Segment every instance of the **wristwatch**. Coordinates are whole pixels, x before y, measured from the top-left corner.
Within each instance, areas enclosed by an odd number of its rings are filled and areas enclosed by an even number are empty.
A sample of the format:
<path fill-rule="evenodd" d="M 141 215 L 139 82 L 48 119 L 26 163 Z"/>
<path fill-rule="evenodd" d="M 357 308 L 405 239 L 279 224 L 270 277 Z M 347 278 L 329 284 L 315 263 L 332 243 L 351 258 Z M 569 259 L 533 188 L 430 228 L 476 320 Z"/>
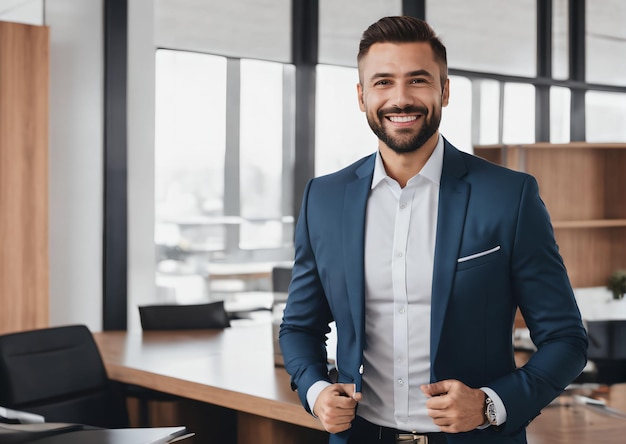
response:
<path fill-rule="evenodd" d="M 486 396 L 485 401 L 485 415 L 489 424 L 493 426 L 498 426 L 497 421 L 496 408 L 494 403 L 492 399 L 488 396 Z"/>

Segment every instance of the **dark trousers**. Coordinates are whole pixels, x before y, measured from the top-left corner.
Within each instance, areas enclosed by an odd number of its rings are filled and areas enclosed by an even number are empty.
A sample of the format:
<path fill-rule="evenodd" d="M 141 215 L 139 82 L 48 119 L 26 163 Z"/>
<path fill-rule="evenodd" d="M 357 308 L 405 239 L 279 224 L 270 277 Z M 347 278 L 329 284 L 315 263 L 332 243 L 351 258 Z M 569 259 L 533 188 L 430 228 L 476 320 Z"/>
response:
<path fill-rule="evenodd" d="M 358 416 L 353 420 L 349 438 L 346 444 L 397 444 L 397 433 L 408 433 L 394 429 L 375 425 Z M 445 433 L 438 433 L 424 433 L 428 438 L 428 444 L 447 444 Z"/>

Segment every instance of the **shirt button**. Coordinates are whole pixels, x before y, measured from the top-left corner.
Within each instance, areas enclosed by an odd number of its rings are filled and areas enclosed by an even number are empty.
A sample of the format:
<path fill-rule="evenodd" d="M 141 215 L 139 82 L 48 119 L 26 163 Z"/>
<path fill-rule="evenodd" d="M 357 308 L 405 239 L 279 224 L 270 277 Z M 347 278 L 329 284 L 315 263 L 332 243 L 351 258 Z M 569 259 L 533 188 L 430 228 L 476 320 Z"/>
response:
<path fill-rule="evenodd" d="M 397 252 L 396 255 L 396 257 L 400 258 L 403 257 L 403 253 L 401 252 Z"/>
<path fill-rule="evenodd" d="M 404 383 L 403 379 L 398 379 L 398 381 L 397 381 L 400 386 L 402 386 Z"/>
<path fill-rule="evenodd" d="M 400 203 L 400 209 L 405 209 L 407 205 L 405 202 L 401 202 L 403 203 Z"/>
<path fill-rule="evenodd" d="M 399 312 L 400 314 L 404 314 L 406 311 L 405 307 L 403 307 L 399 309 Z"/>

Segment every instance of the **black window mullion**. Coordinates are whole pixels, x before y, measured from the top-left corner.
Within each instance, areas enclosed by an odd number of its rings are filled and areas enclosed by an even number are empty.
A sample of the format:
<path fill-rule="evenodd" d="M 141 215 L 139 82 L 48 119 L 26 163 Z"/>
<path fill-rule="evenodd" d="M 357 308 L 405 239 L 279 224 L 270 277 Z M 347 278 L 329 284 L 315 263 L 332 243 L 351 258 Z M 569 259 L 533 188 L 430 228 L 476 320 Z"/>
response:
<path fill-rule="evenodd" d="M 105 0 L 104 5 L 104 141 L 103 145 L 104 179 L 103 218 L 103 330 L 127 330 L 127 195 L 127 62 L 127 24 L 128 20 L 127 0 Z"/>
<path fill-rule="evenodd" d="M 552 79 L 552 0 L 537 0 L 537 77 L 547 79 Z M 535 103 L 535 138 L 536 142 L 550 142 L 550 86 L 546 85 L 538 85 L 535 89 L 536 98 Z"/>
<path fill-rule="evenodd" d="M 315 173 L 315 132 L 316 88 L 316 67 L 318 59 L 319 11 L 319 0 L 292 0 L 292 61 L 295 67 L 295 150 L 294 173 L 293 214 L 296 219 L 299 212 L 302 195 L 307 182 Z"/>
<path fill-rule="evenodd" d="M 582 83 L 585 83 L 585 67 L 586 63 L 585 44 L 586 22 L 586 0 L 569 0 L 569 76 L 571 80 Z M 585 97 L 586 89 L 579 88 L 571 90 L 571 108 L 570 141 L 582 141 L 586 140 L 586 122 L 585 118 L 586 106 Z"/>

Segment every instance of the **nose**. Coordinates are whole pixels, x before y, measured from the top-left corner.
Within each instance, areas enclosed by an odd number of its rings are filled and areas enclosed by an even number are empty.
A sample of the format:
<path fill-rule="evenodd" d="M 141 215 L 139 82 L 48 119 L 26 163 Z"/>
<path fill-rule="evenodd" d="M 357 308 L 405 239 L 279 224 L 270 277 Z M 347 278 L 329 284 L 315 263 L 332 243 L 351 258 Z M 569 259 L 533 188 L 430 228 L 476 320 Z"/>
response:
<path fill-rule="evenodd" d="M 392 98 L 392 105 L 401 109 L 413 104 L 414 102 L 409 86 L 405 84 L 400 83 L 394 88 L 394 92 Z"/>

